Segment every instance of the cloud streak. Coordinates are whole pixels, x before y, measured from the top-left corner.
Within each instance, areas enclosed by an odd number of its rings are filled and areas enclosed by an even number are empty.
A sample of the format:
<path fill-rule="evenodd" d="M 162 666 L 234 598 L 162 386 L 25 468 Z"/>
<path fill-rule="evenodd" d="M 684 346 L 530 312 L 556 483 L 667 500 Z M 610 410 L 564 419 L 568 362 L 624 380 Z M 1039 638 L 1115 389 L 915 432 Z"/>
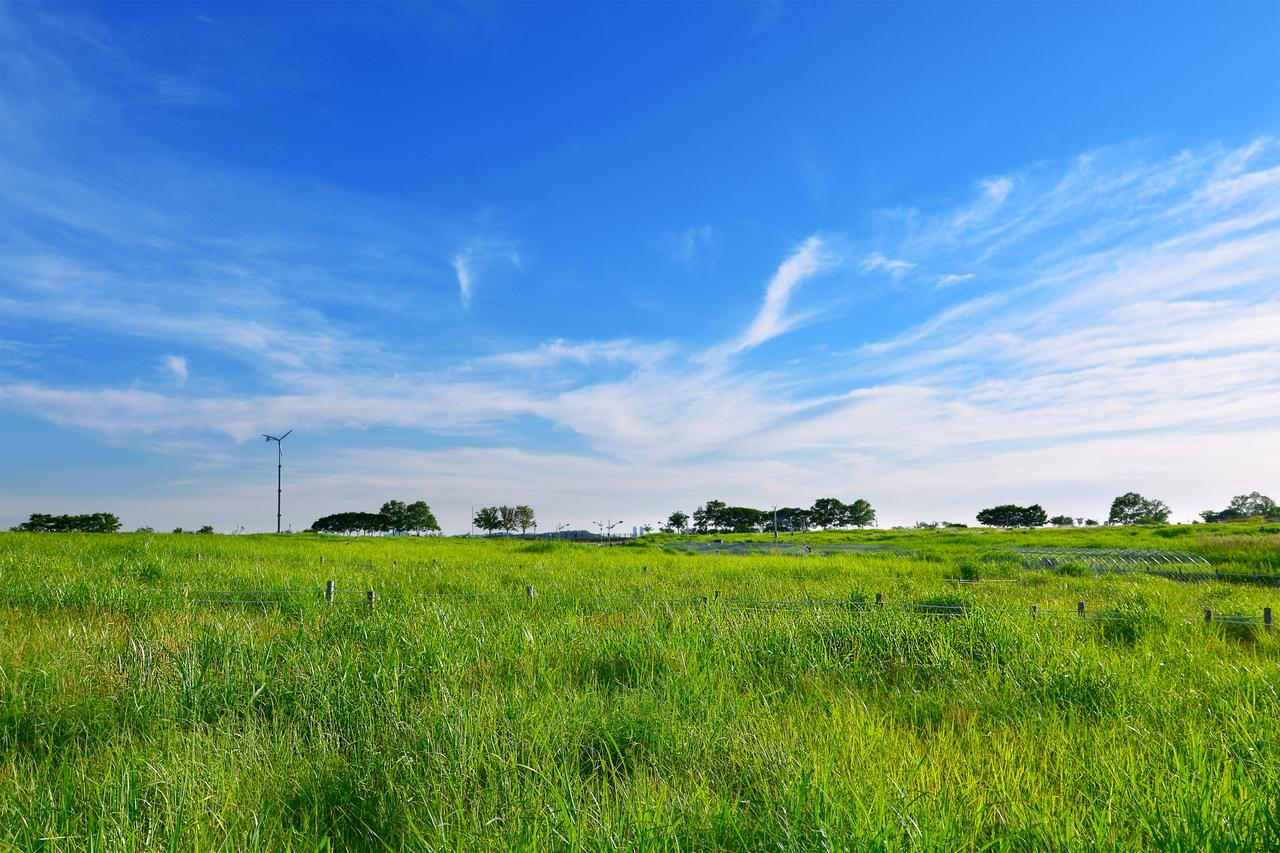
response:
<path fill-rule="evenodd" d="M 732 346 L 732 351 L 737 352 L 753 348 L 788 331 L 805 318 L 801 316 L 788 314 L 787 310 L 793 292 L 806 281 L 838 266 L 841 261 L 820 236 L 815 235 L 810 237 L 782 263 L 767 286 L 762 306 L 748 328 Z"/>
<path fill-rule="evenodd" d="M 474 238 L 452 256 L 451 263 L 458 283 L 459 299 L 463 308 L 469 308 L 479 276 L 500 264 L 507 264 L 519 271 L 522 267 L 521 257 L 514 244 L 508 241 L 492 238 Z"/>

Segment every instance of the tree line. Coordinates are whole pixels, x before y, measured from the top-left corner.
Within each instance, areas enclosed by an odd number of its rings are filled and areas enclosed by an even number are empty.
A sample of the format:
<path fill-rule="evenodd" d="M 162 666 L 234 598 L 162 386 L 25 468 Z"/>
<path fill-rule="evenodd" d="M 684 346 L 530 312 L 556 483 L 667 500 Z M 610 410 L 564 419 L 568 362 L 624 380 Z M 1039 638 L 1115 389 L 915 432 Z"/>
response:
<path fill-rule="evenodd" d="M 1200 513 L 1202 519 L 1208 523 L 1236 521 L 1254 518 L 1261 518 L 1268 521 L 1280 521 L 1280 506 L 1272 499 L 1255 491 L 1247 495 L 1240 495 L 1233 498 L 1226 509 L 1219 511 L 1206 510 Z"/>
<path fill-rule="evenodd" d="M 1050 524 L 1060 527 L 1081 526 L 1098 526 L 1097 520 L 1060 515 L 1050 518 L 1041 505 L 1035 504 L 1026 507 L 1013 504 L 1005 504 L 980 510 L 976 517 L 980 524 L 999 527 L 1038 527 Z M 1130 492 L 1113 499 L 1107 523 L 1113 525 L 1124 525 L 1144 523 L 1166 523 L 1171 510 L 1163 501 L 1146 498 L 1135 492 Z"/>
<path fill-rule="evenodd" d="M 322 517 L 310 526 L 310 532 L 344 534 L 344 535 L 378 533 L 419 534 L 439 532 L 441 529 L 427 502 L 421 500 L 409 503 L 397 500 L 386 501 L 377 513 L 354 511 L 336 513 Z"/>
<path fill-rule="evenodd" d="M 984 525 L 1004 527 L 1039 527 L 1047 523 L 1056 526 L 1097 526 L 1097 520 L 1058 515 L 1051 518 L 1038 503 L 1025 507 L 1013 504 L 1006 504 L 981 510 L 977 514 L 977 520 Z M 1148 498 L 1136 492 L 1129 492 L 1114 498 L 1107 520 L 1108 525 L 1167 524 L 1171 511 L 1169 506 L 1161 500 Z M 1270 498 L 1255 491 L 1249 494 L 1234 497 L 1227 508 L 1221 511 L 1207 510 L 1199 514 L 1206 523 L 1224 522 L 1258 518 L 1269 521 L 1280 521 L 1280 507 Z"/>
<path fill-rule="evenodd" d="M 692 516 L 678 510 L 671 514 L 662 528 L 663 532 L 686 533 L 744 533 L 755 532 L 802 533 L 813 528 L 834 529 L 869 526 L 875 524 L 876 514 L 869 501 L 859 498 L 848 504 L 836 498 L 818 498 L 810 508 L 786 507 L 766 510 L 737 506 L 730 506 L 720 500 L 710 500 L 694 510 Z"/>
<path fill-rule="evenodd" d="M 536 516 L 534 510 L 528 505 L 509 506 L 508 505 L 483 507 L 474 514 L 473 522 L 476 527 L 487 532 L 490 536 L 495 532 L 500 530 L 507 533 L 512 533 L 518 528 L 523 535 L 530 529 L 536 530 Z"/>
<path fill-rule="evenodd" d="M 868 501 L 859 498 L 847 504 L 835 498 L 818 498 L 810 508 L 787 507 L 765 510 L 728 505 L 722 500 L 709 500 L 690 515 L 678 510 L 670 514 L 662 530 L 671 533 L 746 533 L 759 532 L 802 533 L 812 529 L 861 528 L 875 524 L 876 513 Z M 425 501 L 406 502 L 390 499 L 376 512 L 342 512 L 321 517 L 309 527 L 310 532 L 348 534 L 395 533 L 440 533 L 439 523 Z M 980 524 L 1000 527 L 1097 526 L 1098 520 L 1058 515 L 1050 517 L 1040 504 L 1025 506 L 1006 504 L 980 510 L 976 516 Z M 116 533 L 122 528 L 119 518 L 111 512 L 76 515 L 31 514 L 28 520 L 9 529 L 18 532 L 69 532 Z M 1171 512 L 1167 503 L 1130 491 L 1113 499 L 1107 521 L 1111 525 L 1152 524 L 1167 523 Z M 1273 522 L 1280 521 L 1280 506 L 1271 498 L 1256 491 L 1234 497 L 1224 510 L 1205 510 L 1199 514 L 1206 524 L 1258 519 Z M 489 533 L 536 530 L 536 516 L 531 506 L 502 506 L 482 507 L 473 518 L 475 526 Z M 195 531 L 204 534 L 214 533 L 210 524 Z M 916 527 L 933 527 L 938 525 L 921 523 Z M 154 532 L 145 526 L 136 532 Z M 176 527 L 174 533 L 188 532 Z"/>
<path fill-rule="evenodd" d="M 107 512 L 76 515 L 57 515 L 32 513 L 27 521 L 15 526 L 10 530 L 20 532 L 68 532 L 113 533 L 120 531 L 121 523 L 115 514 Z"/>

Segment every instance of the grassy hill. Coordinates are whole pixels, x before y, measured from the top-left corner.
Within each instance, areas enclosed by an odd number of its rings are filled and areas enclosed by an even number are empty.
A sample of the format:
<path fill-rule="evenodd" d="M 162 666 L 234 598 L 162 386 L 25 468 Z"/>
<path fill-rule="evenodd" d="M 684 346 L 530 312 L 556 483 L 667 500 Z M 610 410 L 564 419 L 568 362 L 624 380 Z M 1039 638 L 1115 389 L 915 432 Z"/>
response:
<path fill-rule="evenodd" d="M 1055 572 L 987 558 L 990 548 L 1017 544 L 1172 549 L 1197 553 L 1225 573 L 1280 573 L 1280 528 L 1253 524 L 1120 529 L 880 531 L 809 535 L 803 541 L 879 542 L 910 552 L 791 556 L 671 553 L 658 535 L 619 547 L 498 540 L 254 536 L 2 534 L 0 545 L 0 842 L 16 849 L 722 849 L 1123 847 L 1276 849 L 1280 844 L 1280 632 L 1255 623 L 1265 606 L 1280 614 L 1280 589 L 1245 583 L 1185 583 L 1141 574 L 1097 575 L 1072 565 Z"/>

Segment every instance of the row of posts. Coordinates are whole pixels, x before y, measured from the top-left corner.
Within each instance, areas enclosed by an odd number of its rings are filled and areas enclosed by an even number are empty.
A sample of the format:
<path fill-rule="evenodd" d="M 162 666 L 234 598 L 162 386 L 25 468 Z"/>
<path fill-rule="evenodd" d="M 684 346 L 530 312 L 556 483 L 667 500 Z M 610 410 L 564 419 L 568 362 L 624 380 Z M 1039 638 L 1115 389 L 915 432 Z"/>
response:
<path fill-rule="evenodd" d="M 1272 609 L 1266 606 L 1263 610 L 1263 625 L 1268 630 L 1272 629 L 1273 623 Z M 335 593 L 335 581 L 327 580 L 325 588 L 325 598 L 327 602 L 332 603 Z M 370 607 L 375 606 L 377 599 L 376 591 L 371 589 L 365 592 L 366 599 Z M 525 585 L 526 597 L 532 601 L 538 595 L 533 585 Z M 1077 601 L 1077 615 L 1083 618 L 1086 614 L 1085 601 Z M 1204 609 L 1204 621 L 1208 623 L 1213 621 L 1213 612 L 1209 609 Z M 1034 618 L 1039 614 L 1038 605 L 1030 605 L 1030 615 Z M 876 605 L 882 606 L 884 602 L 882 593 L 877 592 L 875 598 Z M 702 596 L 702 601 L 706 602 L 706 597 Z"/>

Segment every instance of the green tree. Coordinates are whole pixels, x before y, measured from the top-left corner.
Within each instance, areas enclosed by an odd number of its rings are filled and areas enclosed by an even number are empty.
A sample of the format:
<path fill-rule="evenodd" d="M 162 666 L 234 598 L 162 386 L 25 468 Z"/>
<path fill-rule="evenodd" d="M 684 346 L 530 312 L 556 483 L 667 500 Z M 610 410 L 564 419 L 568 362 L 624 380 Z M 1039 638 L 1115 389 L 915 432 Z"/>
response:
<path fill-rule="evenodd" d="M 1038 504 L 1034 504 L 1030 506 L 1023 508 L 1021 515 L 1019 526 L 1028 527 L 1039 527 L 1045 525 L 1048 520 L 1047 512 Z"/>
<path fill-rule="evenodd" d="M 802 533 L 807 531 L 811 525 L 810 513 L 807 509 L 791 507 L 784 507 L 776 509 L 777 526 L 780 532 L 787 532 L 793 534 L 798 532 Z"/>
<path fill-rule="evenodd" d="M 513 532 L 518 525 L 516 508 L 511 506 L 503 505 L 498 508 L 500 524 L 500 529 L 507 533 Z"/>
<path fill-rule="evenodd" d="M 1144 523 L 1163 523 L 1167 521 L 1170 513 L 1170 508 L 1160 500 L 1146 498 L 1135 492 L 1130 492 L 1113 499 L 1107 523 L 1125 525 Z"/>
<path fill-rule="evenodd" d="M 536 518 L 534 510 L 529 505 L 521 505 L 514 508 L 515 518 L 515 522 L 523 535 L 529 529 L 536 526 Z"/>
<path fill-rule="evenodd" d="M 203 525 L 197 530 L 197 534 L 205 535 L 209 535 L 215 533 L 213 525 Z"/>
<path fill-rule="evenodd" d="M 840 526 L 843 522 L 847 508 L 841 501 L 835 498 L 820 498 L 815 501 L 809 512 L 810 521 L 813 526 L 827 529 Z"/>
<path fill-rule="evenodd" d="M 852 503 L 846 506 L 842 522 L 844 526 L 863 528 L 874 524 L 876 519 L 875 511 L 867 500 L 859 498 Z"/>
<path fill-rule="evenodd" d="M 436 518 L 428 505 L 425 501 L 419 500 L 407 505 L 405 512 L 405 531 L 419 534 L 431 532 L 437 532 L 441 529 Z"/>
<path fill-rule="evenodd" d="M 1059 515 L 1049 519 L 1049 523 L 1057 527 L 1068 527 L 1075 526 L 1075 521 L 1071 516 Z"/>
<path fill-rule="evenodd" d="M 495 531 L 502 528 L 503 522 L 499 509 L 496 507 L 484 507 L 475 514 L 474 521 L 475 526 L 486 531 L 491 535 Z"/>
<path fill-rule="evenodd" d="M 1024 508 L 1018 505 L 1006 504 L 979 511 L 976 516 L 979 523 L 987 526 L 1008 527 L 1021 527 L 1024 516 Z"/>
<path fill-rule="evenodd" d="M 1223 522 L 1259 517 L 1269 521 L 1280 520 L 1280 509 L 1274 500 L 1255 491 L 1247 495 L 1236 495 L 1225 510 L 1216 512 L 1207 510 L 1201 513 L 1201 517 L 1208 523 Z"/>
<path fill-rule="evenodd" d="M 389 500 L 382 505 L 378 513 L 381 520 L 381 531 L 390 533 L 405 532 L 409 531 L 408 522 L 408 512 L 407 505 L 401 500 Z"/>
<path fill-rule="evenodd" d="M 765 512 L 749 507 L 725 507 L 720 513 L 720 526 L 724 531 L 741 533 L 754 532 L 761 528 L 765 520 Z"/>
<path fill-rule="evenodd" d="M 671 513 L 667 520 L 667 528 L 672 531 L 679 533 L 683 533 L 687 527 L 689 522 L 689 516 L 683 512 L 678 510 Z"/>
<path fill-rule="evenodd" d="M 349 535 L 384 531 L 386 520 L 382 513 L 359 512 L 343 512 L 322 517 L 313 523 L 309 529 L 313 532 Z"/>
<path fill-rule="evenodd" d="M 724 501 L 717 500 L 709 500 L 705 505 L 696 509 L 693 514 L 693 522 L 694 528 L 698 533 L 717 532 L 727 529 L 725 513 L 728 508 Z"/>

